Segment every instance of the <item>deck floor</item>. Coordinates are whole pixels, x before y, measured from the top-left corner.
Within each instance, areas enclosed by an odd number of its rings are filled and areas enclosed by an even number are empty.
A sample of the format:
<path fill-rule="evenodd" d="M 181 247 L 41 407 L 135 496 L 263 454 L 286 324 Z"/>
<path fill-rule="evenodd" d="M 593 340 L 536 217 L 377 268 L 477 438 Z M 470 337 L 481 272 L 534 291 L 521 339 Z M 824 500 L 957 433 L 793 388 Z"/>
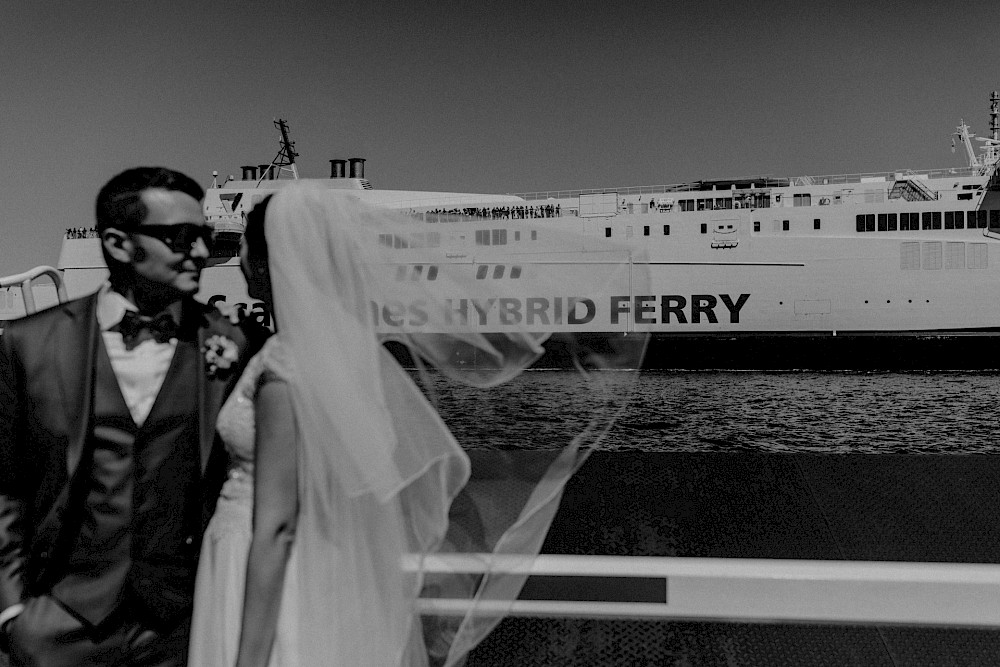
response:
<path fill-rule="evenodd" d="M 647 453 L 598 453 L 592 456 L 567 487 L 564 500 L 543 549 L 545 553 L 1000 563 L 1000 456 L 974 455 L 685 454 Z M 780 624 L 758 624 L 515 618 L 505 620 L 470 656 L 468 667 L 622 665 L 810 667 L 815 666 L 1000 666 L 1000 630 Z"/>

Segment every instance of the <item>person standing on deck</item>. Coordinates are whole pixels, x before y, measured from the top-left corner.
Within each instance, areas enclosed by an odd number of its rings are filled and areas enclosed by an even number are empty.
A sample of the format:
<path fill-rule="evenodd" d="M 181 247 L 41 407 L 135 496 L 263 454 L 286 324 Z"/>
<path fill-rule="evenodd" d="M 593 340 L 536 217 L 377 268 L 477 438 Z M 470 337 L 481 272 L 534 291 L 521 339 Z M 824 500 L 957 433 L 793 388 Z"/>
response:
<path fill-rule="evenodd" d="M 218 409 L 265 333 L 236 327 L 221 313 L 194 300 L 213 240 L 202 211 L 203 189 L 188 176 L 164 168 L 144 167 L 125 171 L 108 181 L 96 199 L 97 230 L 111 277 L 100 291 L 8 324 L 0 343 L 0 580 L 0 643 L 14 665 L 76 666 L 81 665 L 184 665 L 186 658 L 194 580 L 202 533 L 225 475 L 226 456 L 214 428 Z"/>

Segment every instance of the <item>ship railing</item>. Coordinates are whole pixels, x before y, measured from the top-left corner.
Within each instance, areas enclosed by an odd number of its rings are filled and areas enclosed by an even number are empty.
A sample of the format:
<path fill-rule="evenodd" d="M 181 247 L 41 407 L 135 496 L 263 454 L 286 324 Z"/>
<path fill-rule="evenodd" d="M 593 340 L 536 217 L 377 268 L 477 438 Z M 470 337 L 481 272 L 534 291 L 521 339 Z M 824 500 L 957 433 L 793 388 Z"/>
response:
<path fill-rule="evenodd" d="M 970 167 L 959 167 L 923 170 L 905 170 L 843 174 L 799 176 L 789 178 L 759 177 L 736 179 L 718 179 L 722 181 L 753 181 L 755 188 L 760 189 L 769 187 L 831 185 L 876 182 L 884 181 L 890 183 L 900 179 L 917 178 L 931 179 L 982 176 L 981 169 Z M 515 196 L 529 201 L 570 199 L 582 195 L 616 193 L 620 196 L 636 196 L 683 192 L 702 192 L 710 190 L 706 187 L 711 181 L 685 183 L 668 185 L 624 186 L 585 189 L 561 190 L 509 193 Z"/>
<path fill-rule="evenodd" d="M 68 300 L 67 293 L 62 276 L 56 268 L 42 265 L 22 273 L 0 278 L 0 288 L 21 287 L 21 295 L 26 315 L 37 311 L 33 288 L 37 280 L 43 276 L 50 278 L 55 287 L 59 304 Z"/>
<path fill-rule="evenodd" d="M 666 619 L 707 621 L 866 624 L 893 624 L 927 626 L 1000 627 L 1000 564 L 665 557 L 580 555 L 499 556 L 484 554 L 441 554 L 420 559 L 411 556 L 403 564 L 410 572 L 419 569 L 433 578 L 434 573 L 508 573 L 528 575 L 519 599 L 509 602 L 422 596 L 417 605 L 423 615 L 461 615 L 474 603 L 477 610 L 529 617 L 572 617 L 618 619 Z"/>

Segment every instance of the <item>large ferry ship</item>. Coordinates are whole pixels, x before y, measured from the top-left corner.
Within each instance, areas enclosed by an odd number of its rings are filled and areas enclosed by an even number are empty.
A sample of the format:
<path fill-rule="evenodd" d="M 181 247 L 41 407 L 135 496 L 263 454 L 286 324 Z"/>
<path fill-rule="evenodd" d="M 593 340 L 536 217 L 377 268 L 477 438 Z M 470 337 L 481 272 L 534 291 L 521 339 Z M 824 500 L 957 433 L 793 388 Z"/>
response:
<path fill-rule="evenodd" d="M 331 189 L 345 189 L 369 203 L 403 211 L 423 223 L 411 237 L 380 240 L 398 248 L 398 263 L 385 269 L 400 278 L 432 280 L 442 272 L 472 272 L 476 279 L 492 283 L 499 299 L 483 308 L 469 306 L 463 315 L 470 326 L 488 330 L 512 312 L 538 329 L 651 334 L 650 365 L 675 367 L 832 368 L 988 368 L 986 347 L 1000 332 L 1000 267 L 1000 94 L 991 95 L 990 137 L 976 137 L 963 120 L 954 133 L 969 159 L 966 167 L 837 175 L 711 179 L 671 185 L 540 192 L 504 195 L 375 189 L 364 174 L 365 159 L 330 159 L 330 178 L 313 179 Z M 248 300 L 236 257 L 246 213 L 260 200 L 299 178 L 286 122 L 278 120 L 280 150 L 271 163 L 242 167 L 241 178 L 213 179 L 205 198 L 205 215 L 218 234 L 216 253 L 203 275 L 202 299 L 241 305 L 265 320 L 270 316 Z M 70 230 L 63 240 L 58 266 L 70 298 L 94 290 L 107 276 L 97 238 L 85 230 Z M 503 303 L 504 288 L 536 264 L 558 262 L 564 290 L 515 304 Z M 609 238 L 630 251 L 611 259 L 587 246 L 565 248 L 553 243 L 560 229 L 600 243 Z M 380 325 L 385 333 L 408 325 L 407 313 L 381 308 Z M 421 250 L 429 246 L 447 249 L 447 262 L 423 263 Z M 637 262 L 652 282 L 636 293 L 629 278 Z M 7 316 L 17 315 L 18 300 L 7 294 Z"/>

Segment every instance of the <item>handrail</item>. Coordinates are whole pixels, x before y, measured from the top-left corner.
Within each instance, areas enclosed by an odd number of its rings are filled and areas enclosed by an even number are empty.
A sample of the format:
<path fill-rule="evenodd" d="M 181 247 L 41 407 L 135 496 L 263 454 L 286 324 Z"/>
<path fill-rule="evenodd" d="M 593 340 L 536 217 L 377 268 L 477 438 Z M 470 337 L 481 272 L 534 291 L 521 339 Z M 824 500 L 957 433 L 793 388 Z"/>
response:
<path fill-rule="evenodd" d="M 920 170 L 901 169 L 893 171 L 845 174 L 798 176 L 787 178 L 763 176 L 735 179 L 707 179 L 700 181 L 668 185 L 622 186 L 616 187 L 508 193 L 526 200 L 561 199 L 577 197 L 583 194 L 597 194 L 615 192 L 620 196 L 635 196 L 682 192 L 709 192 L 722 193 L 728 191 L 723 189 L 715 190 L 707 189 L 706 185 L 716 181 L 753 181 L 758 189 L 770 187 L 836 185 L 840 184 L 863 183 L 870 179 L 882 179 L 890 183 L 896 180 L 896 174 L 902 174 L 908 176 L 925 176 L 929 179 L 980 176 L 984 175 L 981 169 L 967 167 Z M 710 196 L 723 196 L 721 193 Z"/>
<path fill-rule="evenodd" d="M 433 578 L 434 573 L 517 573 L 529 577 L 519 599 L 511 602 L 426 596 L 418 600 L 419 613 L 427 615 L 463 615 L 472 604 L 478 609 L 516 616 L 691 620 L 745 622 L 876 624 L 1000 628 L 1000 564 L 989 564 L 826 560 L 540 555 L 534 557 L 481 554 L 437 554 L 420 560 L 412 556 L 403 561 L 405 570 L 419 570 Z"/>
<path fill-rule="evenodd" d="M 34 280 L 42 276 L 48 276 L 56 286 L 57 296 L 60 304 L 68 300 L 66 289 L 61 275 L 57 269 L 46 265 L 42 265 L 33 268 L 25 272 L 5 277 L 0 277 L 0 288 L 15 286 L 20 286 L 26 314 L 30 314 L 37 311 L 32 289 Z"/>

